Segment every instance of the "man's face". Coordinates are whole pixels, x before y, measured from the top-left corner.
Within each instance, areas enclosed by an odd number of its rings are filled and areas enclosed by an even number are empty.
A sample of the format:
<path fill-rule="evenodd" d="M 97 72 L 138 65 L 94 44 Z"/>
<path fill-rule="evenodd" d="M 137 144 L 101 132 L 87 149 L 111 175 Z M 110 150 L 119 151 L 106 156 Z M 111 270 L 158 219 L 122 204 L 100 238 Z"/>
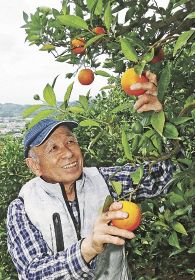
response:
<path fill-rule="evenodd" d="M 34 151 L 38 158 L 39 170 L 39 176 L 42 176 L 44 180 L 48 182 L 55 183 L 60 182 L 64 184 L 64 186 L 73 184 L 80 176 L 82 172 L 83 168 L 83 157 L 79 146 L 72 132 L 68 128 L 63 126 L 58 126 L 54 131 L 48 138 L 44 143 L 37 147 L 34 147 Z"/>

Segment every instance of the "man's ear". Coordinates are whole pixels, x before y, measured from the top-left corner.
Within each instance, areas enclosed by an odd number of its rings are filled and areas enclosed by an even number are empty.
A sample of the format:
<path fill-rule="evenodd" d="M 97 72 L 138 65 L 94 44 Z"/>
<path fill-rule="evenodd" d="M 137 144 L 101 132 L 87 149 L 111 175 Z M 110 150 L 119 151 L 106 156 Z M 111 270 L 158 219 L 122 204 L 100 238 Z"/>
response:
<path fill-rule="evenodd" d="M 33 158 L 26 158 L 25 161 L 30 170 L 37 176 L 41 176 L 40 166 L 38 160 L 37 160 Z"/>

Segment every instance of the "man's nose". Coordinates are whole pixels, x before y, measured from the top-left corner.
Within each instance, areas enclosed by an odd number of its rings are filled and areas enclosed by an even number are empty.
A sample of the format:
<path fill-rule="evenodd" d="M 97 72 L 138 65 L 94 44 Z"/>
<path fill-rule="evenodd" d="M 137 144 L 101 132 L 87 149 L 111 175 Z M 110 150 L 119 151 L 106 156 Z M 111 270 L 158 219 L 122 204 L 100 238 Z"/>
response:
<path fill-rule="evenodd" d="M 73 153 L 72 151 L 68 146 L 64 145 L 63 146 L 62 148 L 61 146 L 61 156 L 64 157 L 72 157 Z"/>

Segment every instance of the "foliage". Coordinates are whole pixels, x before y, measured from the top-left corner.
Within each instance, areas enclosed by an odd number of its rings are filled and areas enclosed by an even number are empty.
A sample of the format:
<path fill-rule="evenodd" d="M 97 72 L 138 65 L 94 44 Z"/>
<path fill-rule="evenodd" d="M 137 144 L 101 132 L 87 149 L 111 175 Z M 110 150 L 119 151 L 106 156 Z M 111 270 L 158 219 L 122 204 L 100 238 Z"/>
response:
<path fill-rule="evenodd" d="M 6 234 L 6 222 L 7 208 L 9 204 L 17 195 L 21 187 L 31 176 L 24 163 L 24 159 L 23 150 L 21 142 L 21 139 L 15 139 L 12 137 L 1 138 L 0 149 L 0 170 L 1 168 L 0 177 L 0 187 L 1 185 L 0 194 L 0 249 L 1 253 L 0 258 L 0 279 L 10 280 L 17 279 L 17 275 L 14 268 L 10 257 L 7 251 Z"/>
<path fill-rule="evenodd" d="M 79 122 L 77 133 L 85 158 L 86 165 L 93 166 L 113 165 L 115 161 L 119 166 L 128 161 L 134 164 L 148 160 L 153 164 L 158 161 L 170 159 L 177 165 L 178 170 L 170 184 L 168 195 L 141 202 L 144 220 L 141 227 L 137 232 L 137 238 L 128 244 L 127 249 L 134 280 L 155 279 L 193 279 L 195 273 L 192 261 L 194 257 L 194 222 L 195 146 L 194 140 L 195 132 L 194 126 L 195 112 L 194 67 L 195 62 L 194 55 L 195 51 L 194 36 L 194 6 L 191 0 L 180 1 L 170 0 L 167 8 L 158 7 L 155 1 L 144 0 L 140 1 L 128 0 L 112 1 L 100 0 L 94 1 L 90 0 L 84 1 L 75 0 L 70 2 L 64 0 L 60 11 L 45 7 L 39 7 L 34 14 L 23 14 L 25 23 L 26 40 L 32 45 L 37 45 L 40 51 L 46 51 L 54 56 L 55 60 L 61 63 L 65 62 L 77 66 L 76 73 L 65 73 L 66 77 L 72 80 L 65 93 L 62 103 L 57 102 L 55 90 L 56 77 L 51 85 L 47 84 L 43 90 L 43 94 L 35 97 L 39 104 L 27 108 L 24 112 L 24 117 L 34 116 L 28 127 L 31 127 L 41 119 L 50 116 L 60 119 L 73 119 Z M 164 106 L 164 111 L 158 113 L 150 112 L 139 114 L 133 108 L 136 98 L 125 95 L 121 89 L 120 80 L 121 75 L 128 67 L 134 67 L 139 75 L 144 69 L 148 69 L 156 73 L 158 78 L 158 96 Z M 79 96 L 76 104 L 71 104 L 69 100 L 74 86 L 74 79 L 77 71 L 84 65 L 94 70 L 95 75 L 100 75 L 108 78 L 108 83 L 93 100 L 90 96 L 90 91 Z M 19 164 L 17 173 L 13 172 L 14 181 L 11 174 L 3 173 L 1 185 L 4 185 L 5 207 L 13 196 L 6 196 L 7 185 L 15 197 L 15 191 L 29 176 L 21 163 L 20 156 L 21 151 L 19 147 L 15 152 Z M 71 51 L 72 46 L 71 41 L 75 38 L 85 38 L 85 51 L 80 55 L 76 55 Z M 152 64 L 151 61 L 158 47 L 163 48 L 166 57 L 160 63 Z M 14 143 L 10 139 L 6 144 L 4 149 L 8 154 L 4 161 L 6 166 L 14 166 L 9 160 L 13 155 L 9 145 Z M 133 183 L 138 187 L 143 174 L 141 167 L 132 176 Z M 1 266 L 7 270 L 13 271 L 3 244 L 4 259 Z M 97 35 L 92 31 L 95 26 L 100 26 L 107 30 L 105 34 Z M 119 191 L 120 187 L 114 182 L 113 186 Z M 182 155 L 179 150 L 186 150 Z M 17 174 L 25 174 L 22 178 Z"/>

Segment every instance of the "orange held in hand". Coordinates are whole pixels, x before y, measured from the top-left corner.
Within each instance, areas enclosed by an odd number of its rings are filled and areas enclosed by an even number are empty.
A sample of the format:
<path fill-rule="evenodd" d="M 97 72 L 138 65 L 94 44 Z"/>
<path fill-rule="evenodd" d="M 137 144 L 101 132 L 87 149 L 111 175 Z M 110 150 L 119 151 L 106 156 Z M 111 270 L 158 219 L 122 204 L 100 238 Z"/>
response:
<path fill-rule="evenodd" d="M 112 220 L 112 225 L 117 227 L 121 229 L 125 229 L 131 231 L 135 230 L 140 225 L 141 219 L 141 212 L 140 207 L 136 204 L 130 201 L 119 201 L 121 202 L 123 206 L 121 210 L 128 213 L 128 218 L 122 219 L 118 219 Z"/>
<path fill-rule="evenodd" d="M 79 82 L 83 85 L 88 85 L 92 83 L 94 79 L 94 74 L 92 70 L 90 69 L 86 69 L 88 68 L 80 70 L 79 75 L 78 73 L 78 78 Z"/>
<path fill-rule="evenodd" d="M 131 95 L 137 96 L 140 95 L 144 94 L 145 90 L 141 89 L 136 90 L 132 90 L 131 91 L 130 86 L 136 83 L 143 83 L 148 82 L 148 79 L 143 75 L 139 76 L 135 71 L 134 68 L 128 68 L 123 74 L 121 78 L 121 84 L 122 88 L 125 92 L 126 94 Z"/>
<path fill-rule="evenodd" d="M 71 41 L 72 47 L 72 52 L 75 54 L 81 54 L 85 52 L 85 48 L 84 47 L 85 43 L 85 39 L 81 38 L 76 38 Z"/>

